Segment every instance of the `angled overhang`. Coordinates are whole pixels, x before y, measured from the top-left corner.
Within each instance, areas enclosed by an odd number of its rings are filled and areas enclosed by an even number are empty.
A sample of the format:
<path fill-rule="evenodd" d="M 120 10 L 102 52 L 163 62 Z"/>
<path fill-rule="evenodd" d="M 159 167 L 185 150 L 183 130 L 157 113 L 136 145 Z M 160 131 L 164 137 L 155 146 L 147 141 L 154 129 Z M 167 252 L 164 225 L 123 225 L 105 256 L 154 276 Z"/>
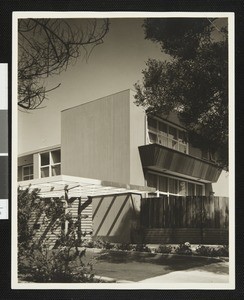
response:
<path fill-rule="evenodd" d="M 183 176 L 190 179 L 197 180 L 203 182 L 216 182 L 220 175 L 222 169 L 215 164 L 183 153 L 163 146 L 158 144 L 150 144 L 148 145 L 140 146 L 139 151 L 142 165 L 144 169 L 149 169 L 170 174 L 174 175 Z"/>
<path fill-rule="evenodd" d="M 18 186 L 22 189 L 30 188 L 30 190 L 39 189 L 38 195 L 43 198 L 58 197 L 64 196 L 66 190 L 68 189 L 69 197 L 92 197 L 106 195 L 114 195 L 128 193 L 142 194 L 148 192 L 155 192 L 155 189 L 148 187 L 135 185 L 119 183 L 94 179 L 78 177 L 62 175 L 57 176 L 49 177 L 18 182 Z"/>

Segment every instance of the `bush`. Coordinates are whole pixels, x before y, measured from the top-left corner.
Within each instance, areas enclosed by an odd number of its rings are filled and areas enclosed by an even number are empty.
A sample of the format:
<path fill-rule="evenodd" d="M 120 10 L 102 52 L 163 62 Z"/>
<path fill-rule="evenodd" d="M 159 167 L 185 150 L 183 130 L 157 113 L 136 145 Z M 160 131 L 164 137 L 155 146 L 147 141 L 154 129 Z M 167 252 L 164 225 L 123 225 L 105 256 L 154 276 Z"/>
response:
<path fill-rule="evenodd" d="M 190 243 L 186 242 L 187 243 L 180 244 L 177 248 L 176 246 L 175 253 L 179 254 L 188 255 L 192 255 L 192 251 Z"/>
<path fill-rule="evenodd" d="M 85 241 L 83 245 L 84 246 L 88 248 L 92 248 L 105 249 L 109 250 L 114 248 L 115 247 L 114 244 L 110 243 L 111 242 L 104 241 L 101 239 L 96 239 L 98 240 L 93 240 Z"/>
<path fill-rule="evenodd" d="M 71 215 L 65 213 L 63 198 L 61 198 L 47 202 L 38 198 L 38 191 L 29 192 L 29 188 L 23 191 L 18 190 L 18 271 L 20 276 L 27 280 L 38 282 L 93 282 L 95 281 L 91 262 L 84 263 L 85 250 L 80 250 L 79 246 L 81 246 L 80 231 L 77 222 L 73 222 Z M 68 222 L 68 233 L 61 230 L 59 235 L 56 235 L 56 249 L 52 249 L 53 243 L 47 235 L 47 231 L 54 233 L 56 229 L 60 227 L 64 222 Z M 34 215 L 35 219 L 42 217 L 42 225 L 45 226 L 45 231 L 38 240 L 35 236 L 35 232 L 33 222 L 30 222 Z"/>
<path fill-rule="evenodd" d="M 212 249 L 210 247 L 202 246 L 204 245 L 199 245 L 196 249 L 195 253 L 198 255 L 203 256 L 213 256 L 211 255 Z"/>
<path fill-rule="evenodd" d="M 216 250 L 216 254 L 217 252 L 218 256 L 229 257 L 229 246 L 227 245 L 223 245 L 225 246 L 222 246 L 217 249 Z"/>
<path fill-rule="evenodd" d="M 120 250 L 129 251 L 133 249 L 133 245 L 128 243 L 121 243 L 116 245 L 116 249 Z"/>
<path fill-rule="evenodd" d="M 146 245 L 144 244 L 136 244 L 133 248 L 134 251 L 143 252 L 151 252 L 150 248 Z"/>
<path fill-rule="evenodd" d="M 200 245 L 199 245 L 196 250 L 196 254 L 198 255 L 212 257 L 218 257 L 222 256 L 227 257 L 229 256 L 229 250 L 228 246 L 224 245 L 225 246 L 220 246 L 216 248 L 215 247 L 211 247 Z"/>
<path fill-rule="evenodd" d="M 171 253 L 172 251 L 172 246 L 168 245 L 161 245 L 156 249 L 156 253 Z"/>
<path fill-rule="evenodd" d="M 85 255 L 85 250 L 80 250 L 76 247 L 73 247 L 72 243 L 69 242 L 70 246 L 62 246 L 54 250 L 50 250 L 44 245 L 35 249 L 33 248 L 25 253 L 29 255 L 25 259 L 25 268 L 24 273 L 26 274 L 25 279 L 30 280 L 36 282 L 41 282 L 66 283 L 70 282 L 74 283 L 83 282 L 93 282 L 94 275 L 92 271 L 92 265 L 90 262 L 86 264 L 82 261 Z"/>

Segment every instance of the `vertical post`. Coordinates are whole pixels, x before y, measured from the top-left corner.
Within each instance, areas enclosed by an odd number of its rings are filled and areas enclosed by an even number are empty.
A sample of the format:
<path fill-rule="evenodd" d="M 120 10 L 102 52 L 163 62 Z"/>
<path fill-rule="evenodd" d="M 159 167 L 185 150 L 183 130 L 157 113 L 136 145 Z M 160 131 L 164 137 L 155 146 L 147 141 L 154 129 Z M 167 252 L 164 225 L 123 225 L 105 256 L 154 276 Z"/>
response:
<path fill-rule="evenodd" d="M 81 197 L 77 198 L 79 199 L 78 206 L 78 213 L 77 211 L 78 215 L 77 218 L 78 226 L 78 230 L 77 228 L 78 232 L 78 242 L 80 247 L 81 243 L 81 232 L 82 234 L 81 229 Z"/>
<path fill-rule="evenodd" d="M 65 215 L 67 214 L 68 204 L 68 198 L 69 200 L 68 195 L 68 189 L 66 188 L 64 189 L 65 193 Z M 67 235 L 68 231 L 68 222 L 69 221 L 65 220 L 64 229 L 64 234 Z"/>
<path fill-rule="evenodd" d="M 201 225 L 201 229 L 200 227 L 201 231 L 201 244 L 205 243 L 203 241 L 204 237 L 203 239 L 203 200 L 204 196 L 199 196 L 199 197 L 201 200 L 201 204 L 200 209 L 201 207 L 201 213 L 200 211 L 201 215 L 201 221 L 200 219 Z"/>

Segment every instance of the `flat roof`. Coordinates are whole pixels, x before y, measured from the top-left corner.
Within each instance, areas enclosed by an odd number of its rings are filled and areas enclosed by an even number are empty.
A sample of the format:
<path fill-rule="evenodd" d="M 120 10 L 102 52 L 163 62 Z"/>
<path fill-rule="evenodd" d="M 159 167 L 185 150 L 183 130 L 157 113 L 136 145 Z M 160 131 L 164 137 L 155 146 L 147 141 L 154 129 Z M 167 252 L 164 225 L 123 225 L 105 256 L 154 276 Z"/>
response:
<path fill-rule="evenodd" d="M 63 175 L 48 177 L 23 181 L 18 182 L 18 186 L 22 189 L 29 188 L 31 191 L 35 189 L 39 189 L 38 195 L 43 198 L 56 197 L 62 197 L 67 189 L 69 197 L 91 197 L 107 195 L 118 194 L 131 193 L 142 194 L 146 192 L 156 192 L 155 188 L 152 188 L 144 186 L 135 185 L 113 182 L 94 179 L 78 177 Z"/>

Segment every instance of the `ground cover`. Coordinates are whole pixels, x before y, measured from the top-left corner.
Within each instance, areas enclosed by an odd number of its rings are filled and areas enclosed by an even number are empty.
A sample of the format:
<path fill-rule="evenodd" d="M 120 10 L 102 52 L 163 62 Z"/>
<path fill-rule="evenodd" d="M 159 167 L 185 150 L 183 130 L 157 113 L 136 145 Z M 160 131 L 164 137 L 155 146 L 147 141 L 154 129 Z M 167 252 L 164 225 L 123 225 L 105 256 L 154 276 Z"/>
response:
<path fill-rule="evenodd" d="M 95 275 L 97 276 L 114 278 L 116 280 L 121 280 L 137 282 L 148 278 L 167 274 L 171 272 L 193 269 L 197 269 L 222 274 L 228 274 L 228 265 L 225 263 L 222 264 L 222 259 L 214 258 L 168 254 L 147 253 L 132 251 L 101 250 L 99 253 L 94 252 L 93 249 L 87 249 L 86 254 L 86 259 L 94 258 L 95 262 L 93 267 Z"/>

